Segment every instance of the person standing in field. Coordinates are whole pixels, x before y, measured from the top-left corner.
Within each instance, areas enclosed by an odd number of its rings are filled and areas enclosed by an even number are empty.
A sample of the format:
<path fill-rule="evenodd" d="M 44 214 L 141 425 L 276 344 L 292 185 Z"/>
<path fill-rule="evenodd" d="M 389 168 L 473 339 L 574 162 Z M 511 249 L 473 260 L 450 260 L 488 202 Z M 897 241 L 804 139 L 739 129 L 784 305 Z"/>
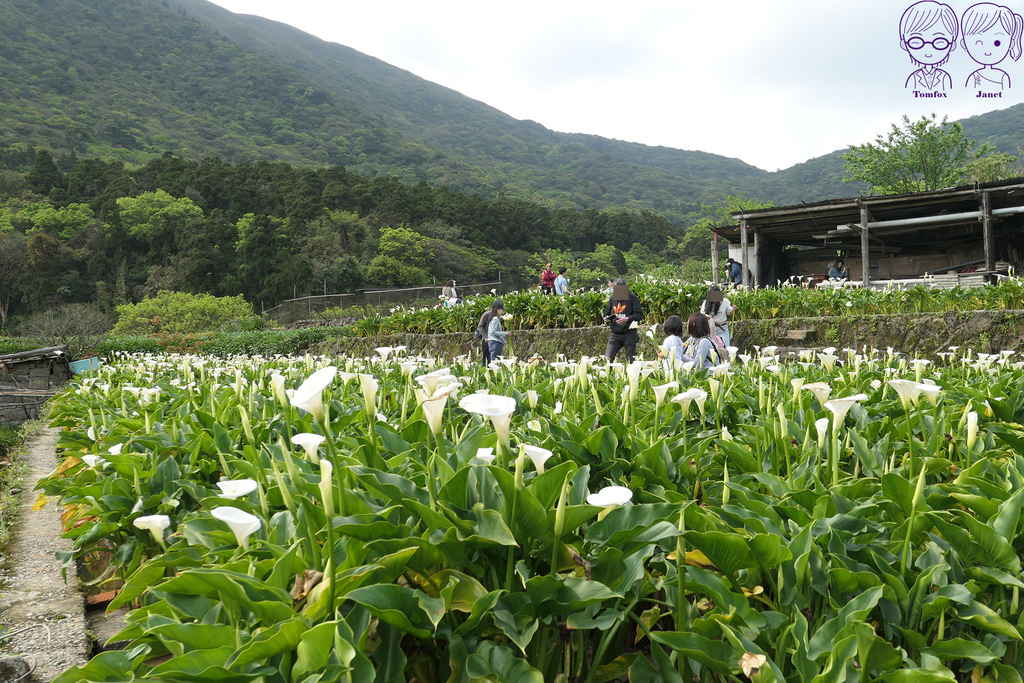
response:
<path fill-rule="evenodd" d="M 703 306 L 703 311 L 713 326 L 711 338 L 720 337 L 724 347 L 730 346 L 731 338 L 728 323 L 728 317 L 737 309 L 722 292 L 720 286 L 712 285 Z"/>
<path fill-rule="evenodd" d="M 491 318 L 491 309 L 487 309 L 482 315 L 479 321 L 476 333 L 477 338 L 481 340 L 482 348 L 482 365 L 487 366 L 491 360 L 489 342 L 489 325 Z"/>
<path fill-rule="evenodd" d="M 559 268 L 559 274 L 554 283 L 555 295 L 568 295 L 569 293 L 568 281 L 565 275 L 567 269 L 564 265 Z"/>
<path fill-rule="evenodd" d="M 556 274 L 552 269 L 552 263 L 547 263 L 541 274 L 541 282 L 542 294 L 551 295 L 553 292 L 556 278 Z"/>
<path fill-rule="evenodd" d="M 742 264 L 729 257 L 727 260 L 727 264 L 729 276 L 729 280 L 732 284 L 737 285 L 742 284 Z"/>
<path fill-rule="evenodd" d="M 605 354 L 606 358 L 609 362 L 614 361 L 619 349 L 625 347 L 626 362 L 632 363 L 639 338 L 639 334 L 636 328 L 639 323 L 643 321 L 644 315 L 641 305 L 637 296 L 630 291 L 623 278 L 619 278 L 614 281 L 613 292 L 605 309 L 604 320 L 610 327 L 611 331 Z"/>
<path fill-rule="evenodd" d="M 488 324 L 488 333 L 487 338 L 489 346 L 490 356 L 491 361 L 497 360 L 502 357 L 504 348 L 507 343 L 507 334 L 503 329 L 501 323 L 501 318 L 504 313 L 503 302 L 501 299 L 497 299 L 493 302 L 490 314 L 490 320 Z"/>

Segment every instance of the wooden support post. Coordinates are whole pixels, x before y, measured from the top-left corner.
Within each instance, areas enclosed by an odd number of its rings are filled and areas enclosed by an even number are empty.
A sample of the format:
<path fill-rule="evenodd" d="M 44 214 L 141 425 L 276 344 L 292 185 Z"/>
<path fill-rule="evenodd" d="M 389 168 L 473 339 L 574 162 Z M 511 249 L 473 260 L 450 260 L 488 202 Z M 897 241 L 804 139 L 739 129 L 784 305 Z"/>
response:
<path fill-rule="evenodd" d="M 719 284 L 719 271 L 720 267 L 719 258 L 719 236 L 717 231 L 713 230 L 712 243 L 711 264 L 712 262 L 712 280 L 713 284 Z"/>
<path fill-rule="evenodd" d="M 754 230 L 754 242 L 752 270 L 753 276 L 753 287 L 756 289 L 762 286 L 759 273 L 760 245 L 760 238 L 758 230 Z"/>
<path fill-rule="evenodd" d="M 981 206 L 985 263 L 985 270 L 991 272 L 995 270 L 995 249 L 992 226 L 993 220 L 991 214 L 991 200 L 989 192 L 982 192 L 982 206 Z"/>
<path fill-rule="evenodd" d="M 861 203 L 860 208 L 861 242 L 862 270 L 862 279 L 863 287 L 870 287 L 870 263 L 869 240 L 869 230 L 868 226 L 870 219 L 870 212 L 865 204 Z"/>
<path fill-rule="evenodd" d="M 748 229 L 746 219 L 741 219 L 740 223 L 741 233 L 741 259 L 742 263 L 741 272 L 742 275 L 741 282 L 744 286 L 750 286 L 751 284 L 747 275 L 750 267 L 750 263 L 748 251 Z"/>

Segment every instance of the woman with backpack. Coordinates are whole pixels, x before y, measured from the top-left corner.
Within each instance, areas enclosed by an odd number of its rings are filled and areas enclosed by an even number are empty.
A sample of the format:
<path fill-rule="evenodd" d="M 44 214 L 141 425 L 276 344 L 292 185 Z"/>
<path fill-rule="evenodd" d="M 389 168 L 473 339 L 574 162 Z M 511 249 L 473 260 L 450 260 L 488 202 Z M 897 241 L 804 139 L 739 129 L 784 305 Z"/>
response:
<path fill-rule="evenodd" d="M 681 361 L 686 362 L 693 362 L 695 368 L 700 369 L 712 368 L 724 361 L 721 352 L 711 337 L 711 328 L 708 316 L 701 312 L 695 312 L 689 317 L 687 323 L 687 331 L 690 336 L 683 344 L 681 351 Z"/>

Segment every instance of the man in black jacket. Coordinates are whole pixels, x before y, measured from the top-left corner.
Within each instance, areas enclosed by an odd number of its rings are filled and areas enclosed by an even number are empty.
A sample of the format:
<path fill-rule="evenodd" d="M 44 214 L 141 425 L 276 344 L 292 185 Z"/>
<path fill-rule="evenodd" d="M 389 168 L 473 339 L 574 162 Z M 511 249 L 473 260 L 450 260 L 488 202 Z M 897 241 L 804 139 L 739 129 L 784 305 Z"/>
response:
<path fill-rule="evenodd" d="M 638 324 L 643 321 L 644 314 L 638 297 L 629 290 L 624 279 L 618 277 L 613 284 L 613 292 L 605 310 L 604 319 L 610 326 L 611 332 L 606 351 L 606 357 L 610 363 L 614 360 L 620 348 L 625 347 L 625 351 L 627 363 L 631 363 L 634 359 L 635 351 L 639 338 L 639 334 L 634 324 Z"/>

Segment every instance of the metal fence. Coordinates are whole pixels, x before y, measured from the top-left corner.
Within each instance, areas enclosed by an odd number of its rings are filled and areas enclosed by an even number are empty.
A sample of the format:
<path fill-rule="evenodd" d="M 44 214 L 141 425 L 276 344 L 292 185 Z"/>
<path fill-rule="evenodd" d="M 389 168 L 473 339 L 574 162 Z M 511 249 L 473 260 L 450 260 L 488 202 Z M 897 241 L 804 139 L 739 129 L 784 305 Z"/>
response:
<path fill-rule="evenodd" d="M 307 321 L 347 319 L 356 319 L 371 315 L 387 315 L 394 307 L 427 306 L 439 305 L 442 294 L 442 283 L 429 286 L 406 288 L 380 288 L 366 289 L 351 293 L 315 295 L 290 299 L 275 307 L 265 310 L 263 314 L 266 319 L 284 325 Z M 474 283 L 467 285 L 455 284 L 459 297 L 483 295 L 501 295 L 503 291 L 501 279 L 492 282 Z"/>

